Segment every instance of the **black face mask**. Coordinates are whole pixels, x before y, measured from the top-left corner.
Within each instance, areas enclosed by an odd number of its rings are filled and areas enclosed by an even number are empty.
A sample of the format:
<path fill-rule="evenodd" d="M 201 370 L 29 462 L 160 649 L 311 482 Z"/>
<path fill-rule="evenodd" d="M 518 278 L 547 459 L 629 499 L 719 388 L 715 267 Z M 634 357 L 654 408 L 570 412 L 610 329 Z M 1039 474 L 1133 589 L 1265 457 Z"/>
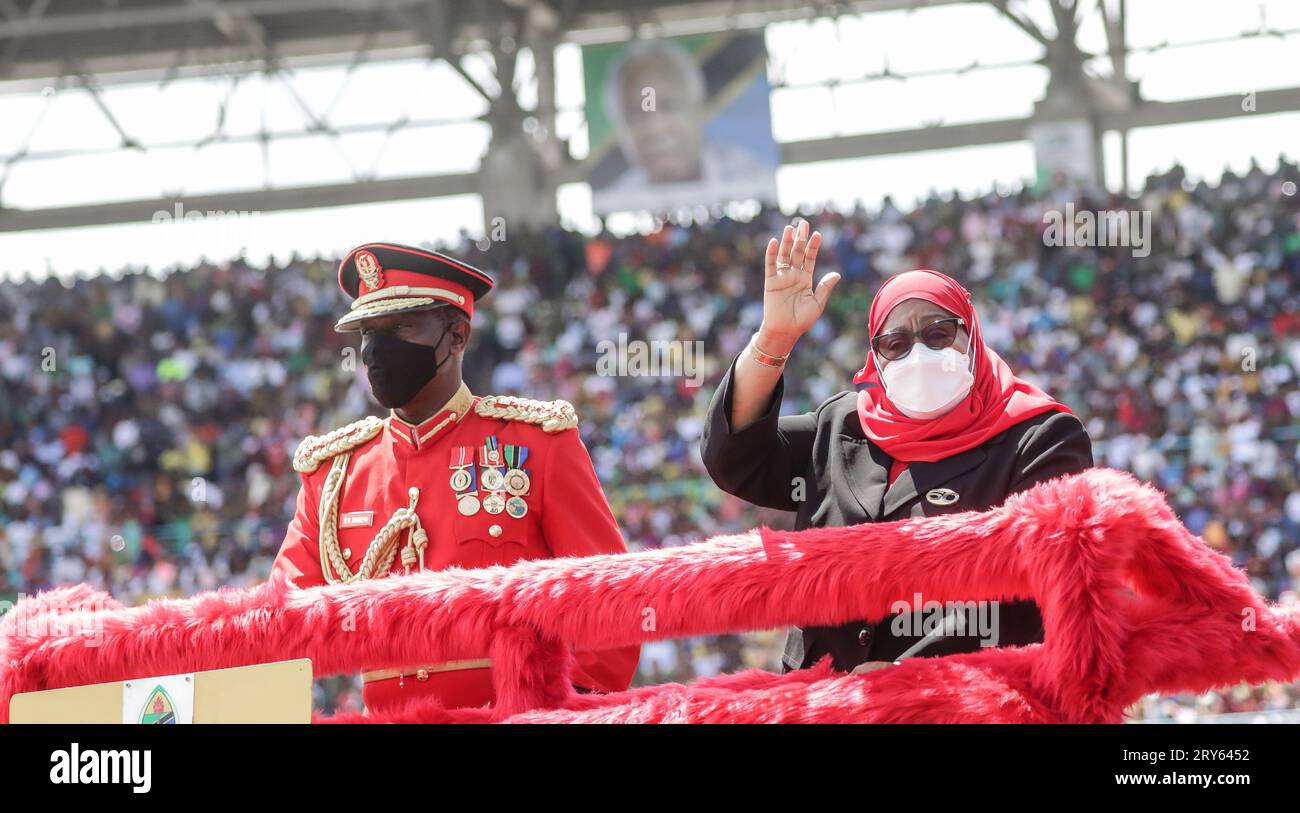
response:
<path fill-rule="evenodd" d="M 386 333 L 375 334 L 362 347 L 362 356 L 374 397 L 384 407 L 394 409 L 409 403 L 427 383 L 433 379 L 450 354 L 439 360 L 437 356 L 437 349 L 447 334 L 446 329 L 436 344 L 431 346 L 409 342 Z"/>

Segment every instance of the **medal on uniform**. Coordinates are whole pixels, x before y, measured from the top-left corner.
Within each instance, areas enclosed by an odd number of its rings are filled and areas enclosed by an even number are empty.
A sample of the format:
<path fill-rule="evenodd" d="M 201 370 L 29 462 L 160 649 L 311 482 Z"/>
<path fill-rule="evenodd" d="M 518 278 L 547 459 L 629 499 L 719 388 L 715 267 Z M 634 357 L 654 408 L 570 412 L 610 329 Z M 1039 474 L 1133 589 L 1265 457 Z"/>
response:
<path fill-rule="evenodd" d="M 450 481 L 451 488 L 458 493 L 472 490 L 473 478 L 468 468 L 472 465 L 471 447 L 459 447 L 452 450 L 452 462 L 450 468 L 454 469 Z"/>
<path fill-rule="evenodd" d="M 516 447 L 508 444 L 505 448 L 506 462 L 509 468 L 504 477 L 504 487 L 507 492 L 515 497 L 526 496 L 530 488 L 530 478 L 522 466 L 528 454 L 528 447 Z"/>
<path fill-rule="evenodd" d="M 450 467 L 453 471 L 449 482 L 456 495 L 458 513 L 465 516 L 472 516 L 479 512 L 481 505 L 477 492 L 473 468 L 473 447 L 458 447 L 452 449 Z"/>
<path fill-rule="evenodd" d="M 519 519 L 526 515 L 528 509 L 526 501 L 521 496 L 511 496 L 506 502 L 505 509 L 509 516 L 516 519 Z"/>
<path fill-rule="evenodd" d="M 499 493 L 490 493 L 483 498 L 482 505 L 484 510 L 491 514 L 500 514 L 506 508 L 506 499 Z"/>
<path fill-rule="evenodd" d="M 477 513 L 480 509 L 480 502 L 477 496 L 471 493 L 466 493 L 459 496 L 457 503 L 457 508 L 460 514 L 466 516 L 471 516 Z"/>
<path fill-rule="evenodd" d="M 500 491 L 504 489 L 504 478 L 500 469 L 502 462 L 502 453 L 497 444 L 496 436 L 490 436 L 485 440 L 485 444 L 480 451 L 480 461 L 482 488 L 486 491 Z"/>
<path fill-rule="evenodd" d="M 504 479 L 499 469 L 493 468 L 485 468 L 482 473 L 482 481 L 484 490 L 489 491 L 499 491 L 504 489 Z"/>

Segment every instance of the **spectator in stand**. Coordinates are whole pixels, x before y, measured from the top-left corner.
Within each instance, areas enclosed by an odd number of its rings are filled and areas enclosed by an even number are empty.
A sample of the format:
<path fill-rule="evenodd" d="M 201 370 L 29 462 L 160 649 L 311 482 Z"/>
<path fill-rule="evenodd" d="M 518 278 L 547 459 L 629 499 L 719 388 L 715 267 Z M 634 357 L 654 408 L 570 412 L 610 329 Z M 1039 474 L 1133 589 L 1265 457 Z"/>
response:
<path fill-rule="evenodd" d="M 1300 168 L 1285 159 L 1272 174 L 1256 166 L 1213 184 L 1189 182 L 1180 168 L 1149 178 L 1140 194 L 1072 198 L 1076 211 L 1151 211 L 1150 255 L 1137 258 L 1129 247 L 1044 245 L 1044 213 L 1067 202 L 1053 190 L 932 198 L 911 209 L 890 201 L 877 212 L 812 212 L 825 240 L 818 265 L 845 277 L 808 340 L 824 350 L 790 357 L 783 414 L 805 413 L 838 390 L 860 366 L 867 337 L 860 317 L 882 280 L 901 270 L 927 266 L 952 276 L 973 293 L 988 344 L 1021 376 L 1072 407 L 1093 439 L 1097 464 L 1127 469 L 1164 490 L 1189 527 L 1247 571 L 1259 592 L 1275 599 L 1300 590 L 1300 569 L 1286 564 L 1300 545 Z M 0 598 L 82 580 L 127 602 L 264 580 L 295 504 L 290 456 L 302 436 L 380 409 L 372 403 L 352 344 L 330 328 L 344 304 L 332 280 L 334 259 L 299 259 L 259 268 L 243 260 L 173 271 L 0 283 Z M 512 239 L 478 250 L 468 237 L 449 249 L 498 274 L 497 304 L 477 311 L 470 388 L 571 400 L 581 414 L 583 436 L 630 548 L 669 546 L 765 523 L 788 528 L 788 516 L 755 509 L 718 491 L 704 472 L 698 449 L 705 408 L 721 374 L 761 322 L 761 281 L 754 278 L 764 239 L 787 223 L 787 215 L 768 209 L 750 221 L 666 222 L 650 236 L 512 230 Z M 675 656 L 643 661 L 643 678 L 684 680 L 709 669 L 778 668 L 781 632 L 769 631 L 723 645 L 721 638 L 671 642 Z M 703 341 L 702 388 L 683 376 L 606 377 L 597 373 L 597 343 L 629 339 Z M 1266 692 L 1269 702 L 1297 706 L 1295 687 Z"/>

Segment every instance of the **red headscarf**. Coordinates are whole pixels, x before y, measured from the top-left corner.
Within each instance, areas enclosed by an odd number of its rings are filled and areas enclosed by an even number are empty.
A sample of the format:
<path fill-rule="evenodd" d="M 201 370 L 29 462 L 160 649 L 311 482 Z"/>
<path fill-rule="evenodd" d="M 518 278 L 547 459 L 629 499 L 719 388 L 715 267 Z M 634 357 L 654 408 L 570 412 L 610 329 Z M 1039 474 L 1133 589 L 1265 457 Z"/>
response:
<path fill-rule="evenodd" d="M 915 419 L 902 414 L 887 398 L 873 354 L 869 350 L 866 365 L 854 376 L 854 383 L 863 387 L 858 396 L 858 412 L 865 435 L 898 462 L 935 462 L 977 446 L 1018 423 L 1049 410 L 1071 411 L 1033 385 L 1015 376 L 1006 363 L 983 342 L 981 327 L 969 293 L 952 278 L 932 270 L 914 270 L 887 279 L 874 297 L 869 313 L 870 336 L 877 336 L 891 310 L 903 300 L 920 299 L 935 304 L 964 319 L 969 335 L 969 352 L 973 357 L 974 382 L 970 394 L 948 413 L 932 419 Z"/>

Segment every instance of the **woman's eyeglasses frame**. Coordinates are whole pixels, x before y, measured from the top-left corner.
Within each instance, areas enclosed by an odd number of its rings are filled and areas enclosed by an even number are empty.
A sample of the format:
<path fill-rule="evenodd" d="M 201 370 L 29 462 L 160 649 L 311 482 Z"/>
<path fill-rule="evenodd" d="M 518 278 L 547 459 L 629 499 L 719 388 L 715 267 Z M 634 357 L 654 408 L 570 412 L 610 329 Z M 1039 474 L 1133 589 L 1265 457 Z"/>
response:
<path fill-rule="evenodd" d="M 907 357 L 917 342 L 921 341 L 933 350 L 940 350 L 952 346 L 955 342 L 958 334 L 962 328 L 967 327 L 965 320 L 960 317 L 945 317 L 926 324 L 916 331 L 907 330 L 903 328 L 878 335 L 871 340 L 871 346 L 876 355 L 887 361 L 897 361 Z M 931 344 L 920 337 L 924 332 L 936 325 L 950 322 L 956 324 L 950 338 L 938 344 Z M 901 336 L 910 337 L 906 351 L 895 357 L 889 357 L 882 352 L 879 345 L 882 340 L 892 336 Z"/>

